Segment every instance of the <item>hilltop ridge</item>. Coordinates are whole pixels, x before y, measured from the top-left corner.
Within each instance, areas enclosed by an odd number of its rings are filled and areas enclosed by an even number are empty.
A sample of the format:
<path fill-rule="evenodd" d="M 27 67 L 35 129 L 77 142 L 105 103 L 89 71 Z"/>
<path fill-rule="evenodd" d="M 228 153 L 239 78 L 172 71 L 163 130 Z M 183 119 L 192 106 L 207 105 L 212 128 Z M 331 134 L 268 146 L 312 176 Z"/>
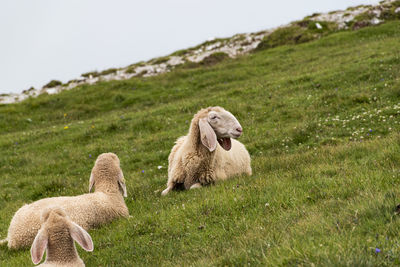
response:
<path fill-rule="evenodd" d="M 123 68 L 113 68 L 101 71 L 96 71 L 85 73 L 76 79 L 63 83 L 54 79 L 39 89 L 32 88 L 25 90 L 19 94 L 0 94 L 0 104 L 8 104 L 22 101 L 30 97 L 35 97 L 41 94 L 55 94 L 64 90 L 68 90 L 84 84 L 94 84 L 99 81 L 122 80 L 129 79 L 136 76 L 141 76 L 145 77 L 154 76 L 162 73 L 169 72 L 177 66 L 185 64 L 200 63 L 212 64 L 228 56 L 232 58 L 248 53 L 256 49 L 263 49 L 286 44 L 307 42 L 321 37 L 334 32 L 345 30 L 356 30 L 368 26 L 377 25 L 389 20 L 400 19 L 400 0 L 385 0 L 376 5 L 362 5 L 355 7 L 350 7 L 345 10 L 332 11 L 327 13 L 316 13 L 299 21 L 295 21 L 285 25 L 275 28 L 253 33 L 249 33 L 237 34 L 229 38 L 213 38 L 197 46 L 177 51 L 167 56 L 154 58 L 146 62 L 135 63 Z M 271 35 L 272 43 L 268 39 Z"/>

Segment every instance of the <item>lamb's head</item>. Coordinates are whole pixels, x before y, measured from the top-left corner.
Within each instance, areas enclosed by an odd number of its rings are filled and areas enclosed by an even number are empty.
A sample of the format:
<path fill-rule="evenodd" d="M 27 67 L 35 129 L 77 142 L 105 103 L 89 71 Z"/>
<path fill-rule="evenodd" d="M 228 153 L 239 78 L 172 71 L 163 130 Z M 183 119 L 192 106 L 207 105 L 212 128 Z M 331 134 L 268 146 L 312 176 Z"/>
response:
<path fill-rule="evenodd" d="M 32 244 L 31 251 L 31 257 L 34 264 L 36 264 L 40 262 L 47 247 L 52 246 L 59 248 L 65 249 L 67 250 L 73 248 L 73 240 L 80 244 L 86 251 L 93 251 L 93 243 L 90 236 L 82 227 L 71 221 L 64 211 L 58 207 L 51 207 L 44 210 L 41 215 L 41 226 Z M 48 251 L 47 258 L 52 252 Z"/>
<path fill-rule="evenodd" d="M 231 149 L 231 138 L 235 139 L 240 137 L 243 131 L 241 126 L 237 119 L 232 114 L 221 107 L 211 107 L 206 109 L 199 121 L 200 136 L 202 144 L 208 148 L 212 153 L 216 148 L 216 142 L 218 142 L 222 148 L 228 151 Z"/>
<path fill-rule="evenodd" d="M 94 185 L 96 189 L 101 187 L 109 192 L 110 192 L 116 188 L 119 188 L 122 193 L 124 197 L 127 197 L 126 187 L 123 173 L 120 167 L 120 163 L 119 159 L 117 155 L 113 153 L 104 153 L 99 155 L 92 170 L 89 183 L 89 193 Z"/>

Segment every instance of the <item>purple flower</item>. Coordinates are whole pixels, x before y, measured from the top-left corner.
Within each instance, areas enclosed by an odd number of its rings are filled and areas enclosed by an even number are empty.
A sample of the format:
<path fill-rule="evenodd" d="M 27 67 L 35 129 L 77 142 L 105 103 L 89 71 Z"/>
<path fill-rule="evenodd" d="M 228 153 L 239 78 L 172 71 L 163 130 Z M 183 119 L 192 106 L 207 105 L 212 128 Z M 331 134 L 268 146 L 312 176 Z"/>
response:
<path fill-rule="evenodd" d="M 142 170 L 142 173 L 144 173 L 144 170 Z"/>
<path fill-rule="evenodd" d="M 377 248 L 375 248 L 375 253 L 380 253 L 381 251 L 381 249 Z"/>
<path fill-rule="evenodd" d="M 93 157 L 91 156 L 93 155 L 89 154 L 89 158 Z"/>
<path fill-rule="evenodd" d="M 369 132 L 372 132 L 372 129 L 369 129 Z"/>

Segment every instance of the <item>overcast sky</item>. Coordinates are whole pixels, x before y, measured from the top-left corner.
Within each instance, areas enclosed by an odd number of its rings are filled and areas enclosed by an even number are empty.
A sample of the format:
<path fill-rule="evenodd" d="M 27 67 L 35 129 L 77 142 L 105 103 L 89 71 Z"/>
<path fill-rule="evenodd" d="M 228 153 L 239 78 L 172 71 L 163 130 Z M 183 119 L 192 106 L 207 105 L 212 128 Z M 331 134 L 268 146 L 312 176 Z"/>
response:
<path fill-rule="evenodd" d="M 249 0 L 245 1 L 227 0 L 107 0 L 0 0 L 0 93 L 19 92 L 32 86 L 38 89 L 53 78 L 64 82 L 79 77 L 81 73 L 115 67 L 123 67 L 139 61 L 169 54 L 174 51 L 196 45 L 212 37 L 228 37 L 238 33 L 258 31 L 285 24 L 316 12 L 325 12 L 362 4 L 374 4 L 380 2 L 371 0 L 290 0 L 264 1 Z"/>

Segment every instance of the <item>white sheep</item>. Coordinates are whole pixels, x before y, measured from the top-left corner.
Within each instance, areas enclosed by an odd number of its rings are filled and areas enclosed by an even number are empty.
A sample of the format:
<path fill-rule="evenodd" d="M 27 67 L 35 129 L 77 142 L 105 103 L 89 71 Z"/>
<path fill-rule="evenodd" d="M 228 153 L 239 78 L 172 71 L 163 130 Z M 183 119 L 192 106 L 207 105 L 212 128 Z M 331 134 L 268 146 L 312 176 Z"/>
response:
<path fill-rule="evenodd" d="M 70 197 L 55 197 L 42 199 L 23 206 L 17 211 L 11 221 L 5 242 L 8 242 L 8 248 L 17 249 L 30 246 L 41 226 L 40 219 L 41 210 L 54 205 L 61 207 L 71 219 L 73 221 L 81 226 L 86 230 L 102 225 L 120 217 L 129 217 L 129 212 L 124 200 L 123 196 L 127 197 L 125 182 L 118 157 L 112 153 L 103 153 L 97 159 L 91 173 L 89 184 L 89 193 L 94 185 L 96 192 Z"/>
<path fill-rule="evenodd" d="M 162 196 L 168 194 L 172 189 L 177 188 L 191 189 L 196 188 L 213 183 L 218 180 L 224 180 L 235 175 L 244 174 L 252 175 L 250 156 L 244 145 L 235 139 L 241 136 L 242 132 L 242 128 L 240 124 L 232 114 L 221 107 L 210 107 L 200 110 L 192 119 L 188 135 L 181 137 L 178 139 L 169 156 L 168 177 L 167 188 L 162 192 Z"/>
<path fill-rule="evenodd" d="M 42 225 L 35 238 L 31 247 L 31 257 L 34 264 L 38 264 L 42 259 L 45 249 L 46 251 L 46 259 L 44 263 L 39 266 L 48 267 L 73 266 L 77 267 L 86 265 L 79 256 L 75 247 L 74 240 L 84 249 L 87 251 L 93 251 L 93 243 L 89 234 L 81 227 L 69 219 L 65 212 L 60 207 L 56 207 L 45 209 L 42 213 L 41 219 Z"/>

